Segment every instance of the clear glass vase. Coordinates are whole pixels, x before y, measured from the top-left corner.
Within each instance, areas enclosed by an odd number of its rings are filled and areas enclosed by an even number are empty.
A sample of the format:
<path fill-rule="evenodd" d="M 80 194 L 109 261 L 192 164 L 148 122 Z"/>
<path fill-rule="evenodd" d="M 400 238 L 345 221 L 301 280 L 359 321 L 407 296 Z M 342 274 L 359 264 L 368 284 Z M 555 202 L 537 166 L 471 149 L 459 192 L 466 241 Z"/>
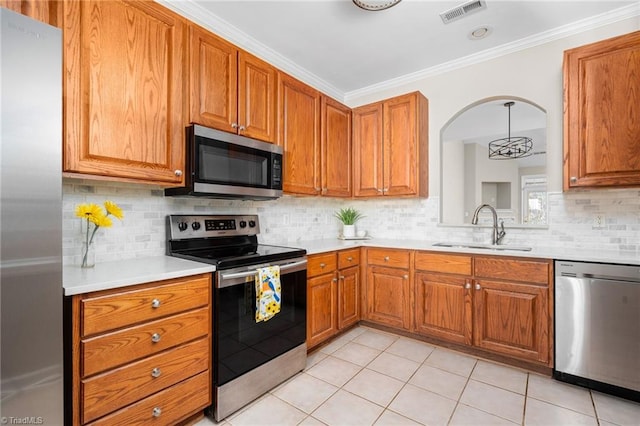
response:
<path fill-rule="evenodd" d="M 87 244 L 87 242 L 82 242 L 81 263 L 81 268 L 91 268 L 95 266 L 95 251 L 94 244 L 92 243 Z"/>

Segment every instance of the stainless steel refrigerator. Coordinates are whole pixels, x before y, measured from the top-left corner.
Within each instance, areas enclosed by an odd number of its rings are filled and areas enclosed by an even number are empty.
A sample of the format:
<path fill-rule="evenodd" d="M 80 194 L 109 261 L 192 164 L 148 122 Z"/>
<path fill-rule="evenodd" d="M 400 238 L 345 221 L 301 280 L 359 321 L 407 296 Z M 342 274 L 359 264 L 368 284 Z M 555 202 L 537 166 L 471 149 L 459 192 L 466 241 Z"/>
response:
<path fill-rule="evenodd" d="M 0 374 L 1 378 L 0 423 L 5 424 L 32 424 L 63 425 L 63 306 L 62 265 L 62 179 L 61 175 L 62 153 L 62 35 L 60 30 L 0 7 L 0 313 Z"/>

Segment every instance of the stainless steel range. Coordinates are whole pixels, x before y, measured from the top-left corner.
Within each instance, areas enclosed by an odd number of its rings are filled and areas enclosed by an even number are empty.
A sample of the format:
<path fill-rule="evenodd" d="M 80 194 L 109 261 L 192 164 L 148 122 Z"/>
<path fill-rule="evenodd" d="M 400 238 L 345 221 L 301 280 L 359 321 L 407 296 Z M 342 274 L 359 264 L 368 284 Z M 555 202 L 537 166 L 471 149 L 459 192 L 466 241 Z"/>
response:
<path fill-rule="evenodd" d="M 168 255 L 215 265 L 213 312 L 213 338 L 212 342 L 214 403 L 206 412 L 218 422 L 303 369 L 306 364 L 306 251 L 302 249 L 258 244 L 259 224 L 257 215 L 169 215 L 167 219 Z M 260 267 L 279 265 L 280 271 L 281 293 L 280 312 L 266 322 L 256 322 L 256 299 L 255 278 Z"/>

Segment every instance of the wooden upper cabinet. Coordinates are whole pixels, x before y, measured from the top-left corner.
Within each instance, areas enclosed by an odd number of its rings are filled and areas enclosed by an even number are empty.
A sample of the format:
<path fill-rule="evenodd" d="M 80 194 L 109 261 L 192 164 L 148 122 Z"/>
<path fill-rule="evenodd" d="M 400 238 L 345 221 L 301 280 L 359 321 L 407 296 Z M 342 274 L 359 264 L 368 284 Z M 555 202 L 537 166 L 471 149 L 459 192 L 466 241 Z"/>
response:
<path fill-rule="evenodd" d="M 190 25 L 190 121 L 205 126 L 258 139 L 272 143 L 276 141 L 276 69 L 267 63 L 196 25 Z"/>
<path fill-rule="evenodd" d="M 628 186 L 640 186 L 640 97 L 640 30 L 629 34 L 565 51 L 564 60 L 564 189 L 585 187 Z"/>
<path fill-rule="evenodd" d="M 277 91 L 277 69 L 249 53 L 240 50 L 238 64 L 238 110 L 240 134 L 272 143 L 276 143 Z"/>
<path fill-rule="evenodd" d="M 383 109 L 381 102 L 353 109 L 353 147 L 354 169 L 354 197 L 374 197 L 382 194 L 383 182 L 383 129 L 382 125 Z"/>
<path fill-rule="evenodd" d="M 190 51 L 190 121 L 195 123 L 229 132 L 237 132 L 231 125 L 237 125 L 237 60 L 238 52 L 235 46 L 195 25 L 189 27 Z"/>
<path fill-rule="evenodd" d="M 313 195 L 321 194 L 320 169 L 320 93 L 311 87 L 282 72 L 278 72 L 278 126 L 278 145 L 282 146 L 284 153 L 283 191 L 287 193 Z"/>
<path fill-rule="evenodd" d="M 352 121 L 350 108 L 326 96 L 322 96 L 321 100 L 321 179 L 322 195 L 341 197 L 350 197 L 352 193 L 351 176 L 352 164 L 351 127 Z"/>
<path fill-rule="evenodd" d="M 186 32 L 186 24 L 183 18 L 155 2 L 83 0 L 63 2 L 64 76 L 64 172 L 76 174 L 84 174 L 167 185 L 181 184 L 183 180 L 184 156 L 185 98 L 185 64 L 184 47 Z"/>
<path fill-rule="evenodd" d="M 414 92 L 377 103 L 354 109 L 354 155 L 356 166 L 354 176 L 354 197 L 368 197 L 381 195 L 390 196 L 409 196 L 426 197 L 428 193 L 428 100 L 418 92 Z"/>

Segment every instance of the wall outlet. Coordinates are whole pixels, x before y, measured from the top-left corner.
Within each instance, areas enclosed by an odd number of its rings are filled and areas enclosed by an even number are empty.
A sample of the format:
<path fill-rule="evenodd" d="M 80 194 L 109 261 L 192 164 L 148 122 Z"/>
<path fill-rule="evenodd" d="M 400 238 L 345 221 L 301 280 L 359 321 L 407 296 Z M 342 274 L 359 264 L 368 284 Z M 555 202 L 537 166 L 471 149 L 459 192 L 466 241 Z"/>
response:
<path fill-rule="evenodd" d="M 596 214 L 593 219 L 592 229 L 600 229 L 605 228 L 605 216 L 602 214 Z"/>

